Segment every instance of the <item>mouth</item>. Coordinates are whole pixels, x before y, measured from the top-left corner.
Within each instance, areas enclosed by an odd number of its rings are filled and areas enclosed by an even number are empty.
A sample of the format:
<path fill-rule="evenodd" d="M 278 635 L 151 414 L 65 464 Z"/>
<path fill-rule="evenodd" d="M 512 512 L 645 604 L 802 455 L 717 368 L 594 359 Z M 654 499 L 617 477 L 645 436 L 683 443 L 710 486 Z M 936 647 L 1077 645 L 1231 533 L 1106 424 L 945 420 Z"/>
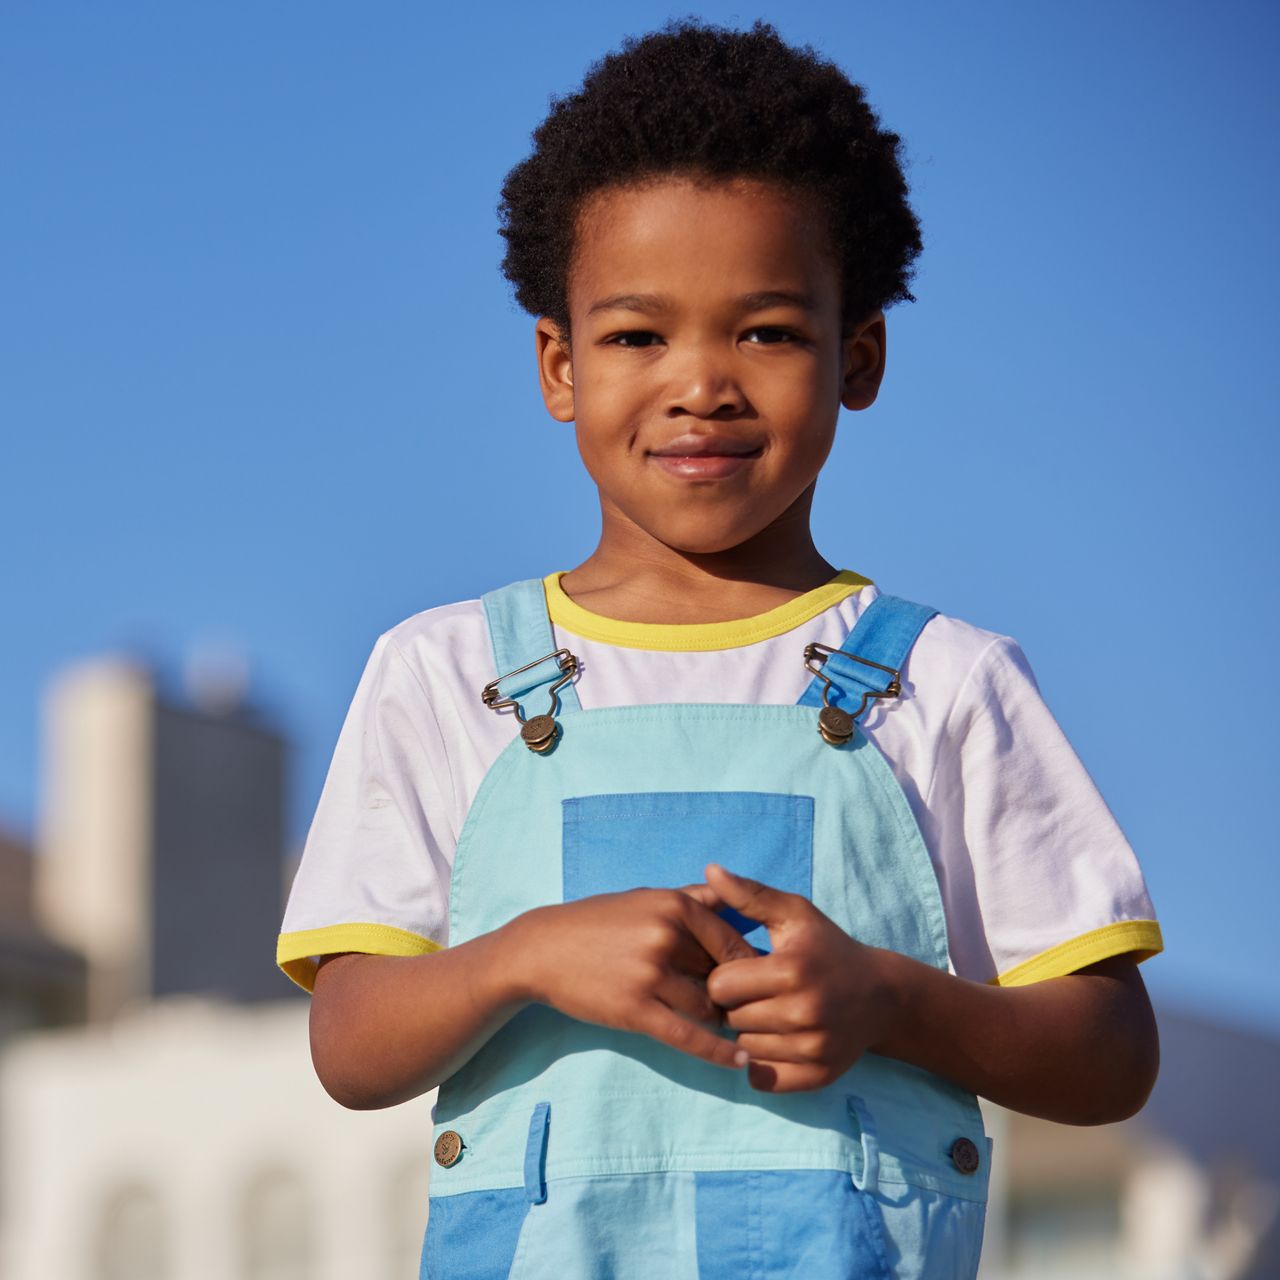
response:
<path fill-rule="evenodd" d="M 734 436 L 722 434 L 696 434 L 690 433 L 673 439 L 659 448 L 647 451 L 647 458 L 666 473 L 683 479 L 700 480 L 722 479 L 744 470 L 763 453 L 763 446 Z"/>

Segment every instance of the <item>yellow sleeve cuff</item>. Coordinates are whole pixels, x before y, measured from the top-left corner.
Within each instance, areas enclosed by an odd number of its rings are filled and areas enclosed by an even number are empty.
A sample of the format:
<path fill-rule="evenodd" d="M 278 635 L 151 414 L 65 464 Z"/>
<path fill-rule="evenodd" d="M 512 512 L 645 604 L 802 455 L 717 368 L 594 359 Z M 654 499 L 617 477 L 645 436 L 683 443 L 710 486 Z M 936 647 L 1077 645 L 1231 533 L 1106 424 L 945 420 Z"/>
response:
<path fill-rule="evenodd" d="M 1119 955 L 1132 953 L 1136 962 L 1146 960 L 1164 949 L 1160 927 L 1154 919 L 1114 922 L 1048 949 L 1013 967 L 993 980 L 993 984 L 1005 987 L 1020 986 L 1070 974 L 1097 962 Z"/>
<path fill-rule="evenodd" d="M 312 991 L 318 966 L 317 957 L 342 952 L 351 952 L 408 957 L 431 953 L 440 949 L 440 944 L 418 934 L 391 926 L 369 923 L 350 923 L 279 934 L 277 946 L 277 964 L 291 980 L 308 992 Z"/>

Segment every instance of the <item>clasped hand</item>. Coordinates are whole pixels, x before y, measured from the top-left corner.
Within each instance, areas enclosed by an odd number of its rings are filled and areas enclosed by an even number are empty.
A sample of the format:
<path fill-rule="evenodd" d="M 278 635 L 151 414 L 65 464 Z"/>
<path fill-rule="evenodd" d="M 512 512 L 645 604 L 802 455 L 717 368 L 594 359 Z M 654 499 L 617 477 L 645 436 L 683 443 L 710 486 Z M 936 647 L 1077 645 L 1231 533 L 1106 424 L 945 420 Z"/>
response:
<path fill-rule="evenodd" d="M 884 1032 L 892 1005 L 880 951 L 856 942 L 806 899 L 733 874 L 713 863 L 706 870 L 706 883 L 677 890 L 644 889 L 591 897 L 530 913 L 531 924 L 545 926 L 545 936 L 529 939 L 524 954 L 555 959 L 533 967 L 528 996 L 582 1020 L 645 1034 L 690 1054 L 725 1067 L 747 1067 L 751 1086 L 770 1093 L 822 1088 L 848 1069 Z M 726 906 L 767 926 L 773 951 L 762 956 L 716 911 Z M 720 1026 L 738 1032 L 736 1042 L 717 1033 Z"/>
<path fill-rule="evenodd" d="M 738 1033 L 736 1046 L 746 1053 L 751 1086 L 768 1093 L 818 1089 L 834 1081 L 883 1036 L 892 1012 L 891 986 L 882 965 L 885 953 L 854 940 L 806 898 L 766 886 L 712 864 L 706 871 L 708 895 L 698 895 L 710 907 L 727 906 L 767 927 L 773 952 L 725 960 L 707 975 L 708 997 L 724 1012 L 724 1024 Z"/>

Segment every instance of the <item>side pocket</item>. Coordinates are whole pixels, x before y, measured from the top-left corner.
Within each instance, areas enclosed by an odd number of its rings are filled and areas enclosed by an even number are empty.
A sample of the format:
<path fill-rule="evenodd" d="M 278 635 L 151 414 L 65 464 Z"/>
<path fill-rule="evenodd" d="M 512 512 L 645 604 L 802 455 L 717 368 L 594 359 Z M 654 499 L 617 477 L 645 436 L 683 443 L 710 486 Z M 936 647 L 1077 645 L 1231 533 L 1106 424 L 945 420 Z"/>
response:
<path fill-rule="evenodd" d="M 928 1096 L 908 1092 L 875 1096 L 879 1116 L 860 1095 L 845 1095 L 851 1131 L 859 1141 L 862 1157 L 854 1161 L 853 1185 L 864 1192 L 874 1208 L 888 1272 L 895 1280 L 975 1280 L 979 1264 L 985 1220 L 986 1171 L 990 1162 L 991 1143 L 982 1136 L 977 1108 L 962 1108 L 950 1122 L 930 1114 Z M 965 1145 L 985 1144 L 987 1154 L 980 1168 L 963 1168 L 954 1153 L 957 1133 L 964 1137 Z"/>
<path fill-rule="evenodd" d="M 975 1280 L 979 1264 L 985 1217 L 985 1204 L 901 1183 L 883 1184 L 875 1196 L 886 1239 L 886 1252 L 891 1274 L 896 1280 Z"/>
<path fill-rule="evenodd" d="M 879 1140 L 875 1122 L 864 1099 L 857 1095 L 847 1095 L 846 1102 L 851 1126 L 860 1143 L 862 1160 L 852 1179 L 855 1196 L 862 1206 L 865 1218 L 865 1233 L 872 1242 L 886 1280 L 898 1274 L 891 1267 L 889 1246 L 880 1205 L 879 1188 L 880 1178 Z"/>

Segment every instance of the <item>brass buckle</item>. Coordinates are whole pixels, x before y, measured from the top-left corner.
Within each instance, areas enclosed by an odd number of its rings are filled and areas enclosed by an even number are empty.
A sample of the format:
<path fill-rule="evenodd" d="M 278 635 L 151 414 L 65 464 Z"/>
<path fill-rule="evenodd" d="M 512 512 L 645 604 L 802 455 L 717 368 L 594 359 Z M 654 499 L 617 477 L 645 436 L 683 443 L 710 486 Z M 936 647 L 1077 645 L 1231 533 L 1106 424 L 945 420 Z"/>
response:
<path fill-rule="evenodd" d="M 535 753 L 544 754 L 552 749 L 560 735 L 560 728 L 555 718 L 559 708 L 558 691 L 571 681 L 578 672 L 578 659 L 569 650 L 561 648 L 503 675 L 485 685 L 481 692 L 481 700 L 490 709 L 496 711 L 512 708 L 521 727 L 520 735 L 526 746 Z M 556 661 L 562 674 L 549 688 L 551 704 L 548 712 L 526 719 L 517 699 L 502 697 L 499 687 L 502 681 L 541 665 L 549 659 Z"/>
<path fill-rule="evenodd" d="M 825 741 L 832 745 L 840 746 L 852 739 L 857 721 L 872 700 L 898 697 L 901 692 L 900 671 L 850 653 L 811 641 L 804 650 L 805 668 L 822 682 L 822 707 L 818 719 L 819 732 Z M 866 690 L 856 711 L 851 713 L 841 708 L 830 705 L 829 696 L 833 683 L 823 669 L 829 657 L 835 653 L 890 675 L 892 679 L 884 691 Z"/>

